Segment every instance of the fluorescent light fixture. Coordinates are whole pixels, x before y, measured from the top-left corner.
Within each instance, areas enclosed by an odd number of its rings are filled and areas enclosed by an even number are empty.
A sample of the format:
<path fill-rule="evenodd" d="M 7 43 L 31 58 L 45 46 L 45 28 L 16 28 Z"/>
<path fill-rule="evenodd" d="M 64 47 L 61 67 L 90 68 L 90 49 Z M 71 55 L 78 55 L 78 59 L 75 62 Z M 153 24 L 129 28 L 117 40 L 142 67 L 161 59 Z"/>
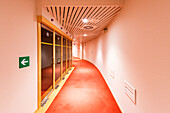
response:
<path fill-rule="evenodd" d="M 85 36 L 87 36 L 87 34 L 82 35 Z"/>
<path fill-rule="evenodd" d="M 89 22 L 88 21 L 88 19 L 83 19 L 82 21 L 85 23 Z"/>

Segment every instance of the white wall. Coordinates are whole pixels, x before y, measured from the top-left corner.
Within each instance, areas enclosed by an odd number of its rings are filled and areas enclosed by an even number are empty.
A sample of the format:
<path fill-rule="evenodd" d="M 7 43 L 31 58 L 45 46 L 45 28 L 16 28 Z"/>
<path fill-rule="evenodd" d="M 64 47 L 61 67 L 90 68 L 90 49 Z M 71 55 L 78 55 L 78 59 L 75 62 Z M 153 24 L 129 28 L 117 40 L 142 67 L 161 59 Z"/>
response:
<path fill-rule="evenodd" d="M 77 43 L 79 44 L 73 44 L 73 57 L 77 57 L 81 59 L 83 58 L 83 44 L 81 43 Z"/>
<path fill-rule="evenodd" d="M 1 32 L 0 43 L 0 53 L 1 51 L 0 60 L 0 96 L 0 113 L 33 113 L 37 108 L 37 52 L 37 25 L 35 17 L 36 13 L 35 1 L 33 0 L 3 0 L 0 4 L 0 12 L 1 16 L 0 21 L 0 28 Z M 22 69 L 19 69 L 19 57 L 23 57 L 21 56 L 30 56 L 30 66 Z"/>
<path fill-rule="evenodd" d="M 84 50 L 84 57 L 96 65 L 102 73 L 111 90 L 121 109 L 125 113 L 166 113 L 170 112 L 169 106 L 170 104 L 170 53 L 170 6 L 170 1 L 164 0 L 127 0 L 123 10 L 121 14 L 110 24 L 108 28 L 108 32 L 103 34 L 96 39 L 93 40 L 86 43 Z M 127 96 L 124 91 L 124 80 L 128 81 L 132 85 L 136 88 L 137 92 L 137 101 L 135 106 L 132 102 Z M 115 79 L 111 78 L 111 72 L 114 73 Z"/>
<path fill-rule="evenodd" d="M 83 53 L 82 48 L 82 43 L 80 43 L 80 50 L 79 55 L 81 60 L 83 56 L 82 55 L 82 51 Z"/>
<path fill-rule="evenodd" d="M 74 46 L 74 43 L 72 48 L 73 56 L 74 57 L 79 57 L 78 50 L 79 52 L 79 47 L 76 43 Z"/>

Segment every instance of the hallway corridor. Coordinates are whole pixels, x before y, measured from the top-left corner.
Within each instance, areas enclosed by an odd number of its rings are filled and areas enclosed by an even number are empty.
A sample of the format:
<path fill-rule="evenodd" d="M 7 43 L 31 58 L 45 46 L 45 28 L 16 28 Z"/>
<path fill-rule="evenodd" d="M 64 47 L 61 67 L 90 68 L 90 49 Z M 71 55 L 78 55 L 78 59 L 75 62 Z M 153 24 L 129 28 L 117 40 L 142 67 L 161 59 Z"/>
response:
<path fill-rule="evenodd" d="M 74 70 L 61 90 L 54 100 L 51 105 L 46 112 L 47 113 L 121 113 L 121 112 L 117 104 L 110 91 L 101 74 L 98 70 L 94 65 L 87 61 L 74 58 L 73 61 L 73 65 L 75 68 Z"/>

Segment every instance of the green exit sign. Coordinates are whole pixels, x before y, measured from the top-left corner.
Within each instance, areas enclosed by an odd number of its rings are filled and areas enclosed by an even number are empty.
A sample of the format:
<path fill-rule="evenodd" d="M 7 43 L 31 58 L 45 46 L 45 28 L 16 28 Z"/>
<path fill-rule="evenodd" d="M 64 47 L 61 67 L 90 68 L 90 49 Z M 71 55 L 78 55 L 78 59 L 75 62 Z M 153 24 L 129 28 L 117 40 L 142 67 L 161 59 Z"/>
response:
<path fill-rule="evenodd" d="M 26 57 L 19 57 L 19 68 L 21 68 L 28 67 L 30 64 L 30 57 L 28 56 L 24 56 Z"/>

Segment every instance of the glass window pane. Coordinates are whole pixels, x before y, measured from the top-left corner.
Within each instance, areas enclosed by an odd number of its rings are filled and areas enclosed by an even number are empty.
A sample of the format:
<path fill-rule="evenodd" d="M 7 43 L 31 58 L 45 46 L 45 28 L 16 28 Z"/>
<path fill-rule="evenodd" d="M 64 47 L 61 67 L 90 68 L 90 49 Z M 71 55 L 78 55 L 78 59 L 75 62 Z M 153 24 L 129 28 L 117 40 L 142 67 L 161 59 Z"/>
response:
<path fill-rule="evenodd" d="M 52 85 L 53 77 L 52 78 L 53 66 L 52 62 L 53 58 L 53 46 L 51 45 L 53 41 L 53 33 L 43 28 L 41 28 L 41 41 L 42 39 L 41 46 L 41 93 L 43 96 L 44 97 L 43 93 L 44 94 L 48 94 L 49 93 L 47 92 L 51 90 L 49 89 Z M 45 43 L 42 42 L 47 42 Z M 45 93 L 46 91 L 47 93 Z"/>
<path fill-rule="evenodd" d="M 66 40 L 63 36 L 63 74 L 66 70 Z"/>
<path fill-rule="evenodd" d="M 56 83 L 57 83 L 61 75 L 61 36 L 60 36 L 56 34 L 55 37 L 55 45 L 56 43 L 55 48 L 55 79 Z"/>
<path fill-rule="evenodd" d="M 69 67 L 69 40 L 67 40 L 67 70 Z"/>
<path fill-rule="evenodd" d="M 70 59 L 71 63 L 70 61 L 70 67 L 72 67 L 72 42 L 70 42 Z"/>

